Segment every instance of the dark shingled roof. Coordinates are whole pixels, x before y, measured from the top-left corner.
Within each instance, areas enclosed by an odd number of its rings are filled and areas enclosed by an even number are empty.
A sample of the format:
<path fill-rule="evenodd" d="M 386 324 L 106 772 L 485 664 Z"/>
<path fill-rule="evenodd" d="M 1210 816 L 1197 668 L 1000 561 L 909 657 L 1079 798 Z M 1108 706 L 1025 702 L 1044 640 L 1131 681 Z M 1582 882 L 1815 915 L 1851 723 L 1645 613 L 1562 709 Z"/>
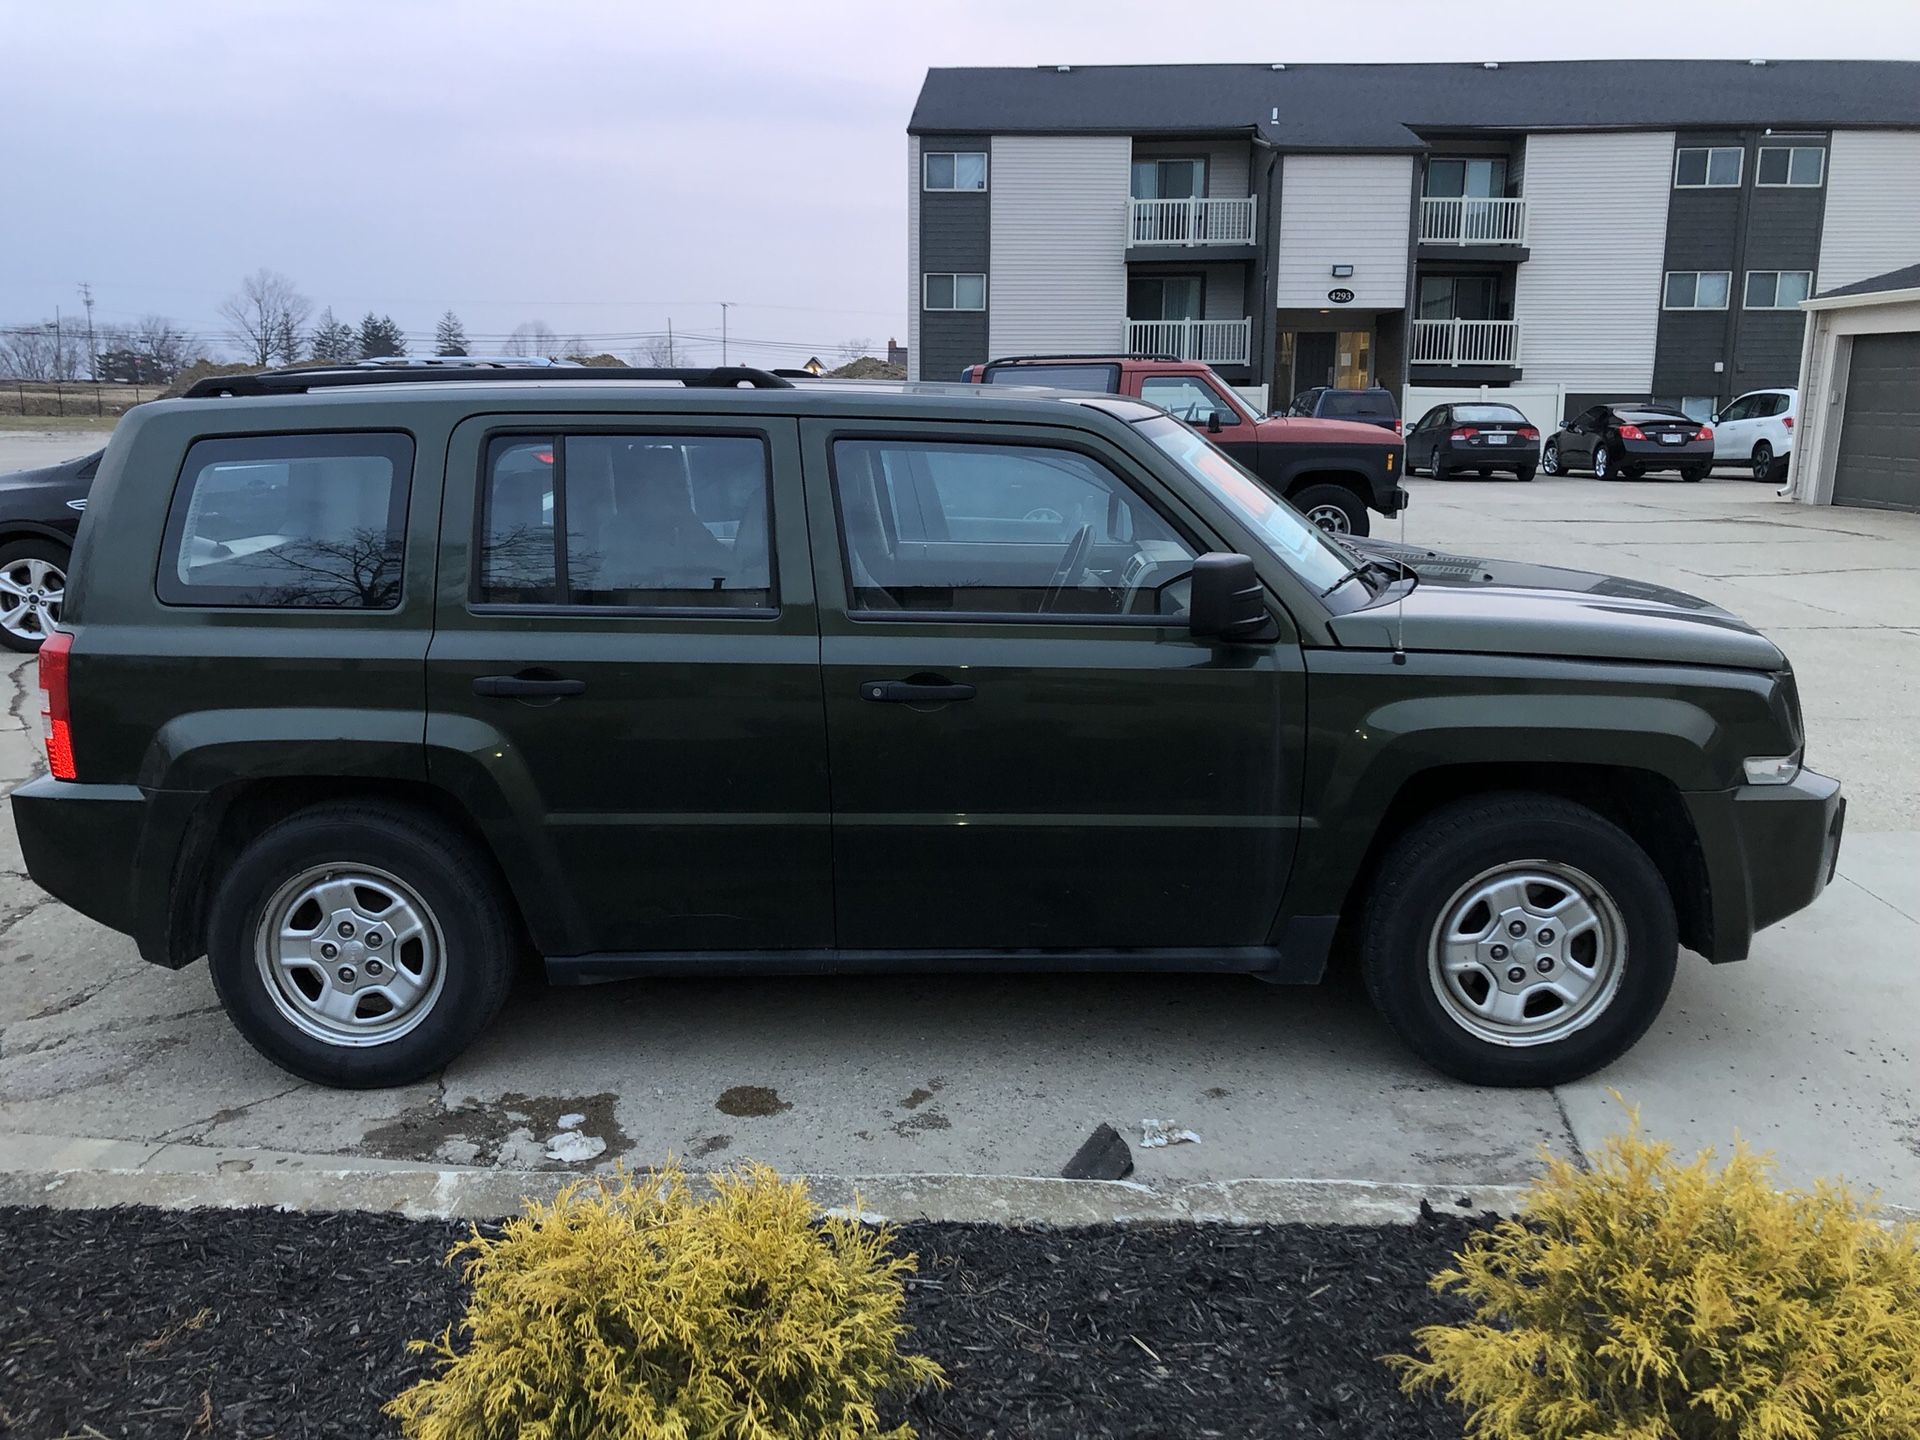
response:
<path fill-rule="evenodd" d="M 1822 292 L 1815 299 L 1895 291 L 1920 288 L 1920 262 L 1849 284 Z"/>
<path fill-rule="evenodd" d="M 1732 127 L 1920 127 L 1920 62 L 1793 60 L 1754 65 L 1744 60 L 1620 60 L 1551 62 L 1411 64 L 1195 65 L 1102 66 L 930 69 L 908 126 L 910 133 L 1212 133 L 1254 130 L 1283 149 L 1408 151 L 1425 148 L 1416 131 L 1648 129 Z"/>

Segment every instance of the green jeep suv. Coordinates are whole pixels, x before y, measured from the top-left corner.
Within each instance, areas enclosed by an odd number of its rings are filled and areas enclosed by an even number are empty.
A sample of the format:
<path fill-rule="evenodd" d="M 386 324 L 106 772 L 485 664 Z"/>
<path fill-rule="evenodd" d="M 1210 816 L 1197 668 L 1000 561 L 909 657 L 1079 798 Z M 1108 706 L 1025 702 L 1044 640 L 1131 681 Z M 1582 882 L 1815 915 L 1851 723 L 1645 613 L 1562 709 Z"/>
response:
<path fill-rule="evenodd" d="M 1178 970 L 1308 984 L 1351 957 L 1387 1022 L 1433 1066 L 1479 1084 L 1551 1084 L 1601 1067 L 1637 1041 L 1665 1000 L 1681 943 L 1716 962 L 1744 958 L 1754 931 L 1812 902 L 1833 873 L 1844 807 L 1837 783 L 1802 768 L 1802 723 L 1791 669 L 1772 642 L 1694 597 L 1590 574 L 1332 541 L 1189 426 L 1134 398 L 979 387 L 792 383 L 761 371 L 448 370 L 292 371 L 212 380 L 122 420 L 91 491 L 61 626 L 39 655 L 50 773 L 13 795 L 32 878 L 171 969 L 205 956 L 232 1021 L 259 1050 L 296 1075 L 346 1087 L 400 1084 L 447 1064 L 494 1019 L 523 958 L 567 985 L 653 975 L 879 971 Z"/>

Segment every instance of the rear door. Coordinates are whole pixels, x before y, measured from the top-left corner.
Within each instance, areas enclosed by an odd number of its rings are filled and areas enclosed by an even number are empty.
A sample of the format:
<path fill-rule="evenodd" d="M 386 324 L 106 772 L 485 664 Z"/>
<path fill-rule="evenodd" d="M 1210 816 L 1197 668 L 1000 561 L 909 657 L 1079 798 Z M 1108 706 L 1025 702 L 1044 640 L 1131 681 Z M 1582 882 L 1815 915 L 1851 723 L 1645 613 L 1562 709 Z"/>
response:
<path fill-rule="evenodd" d="M 1298 821 L 1304 694 L 1300 649 L 1290 638 L 1268 646 L 1220 647 L 1192 639 L 1184 621 L 1181 580 L 1212 541 L 1135 460 L 1095 438 L 1049 427 L 802 422 L 822 608 L 822 665 L 833 776 L 837 929 L 842 946 L 858 950 L 1181 949 L 1194 964 L 1234 964 L 1227 950 L 1266 942 L 1290 866 Z M 1045 506 L 1026 505 L 1044 487 Z"/>
<path fill-rule="evenodd" d="M 549 954 L 830 947 L 832 937 L 829 813 L 816 623 L 795 420 L 560 414 L 477 417 L 457 428 L 450 443 L 436 627 L 428 658 L 429 771 L 505 834 L 495 847 L 525 870 L 515 883 L 537 885 L 560 933 L 542 941 Z"/>

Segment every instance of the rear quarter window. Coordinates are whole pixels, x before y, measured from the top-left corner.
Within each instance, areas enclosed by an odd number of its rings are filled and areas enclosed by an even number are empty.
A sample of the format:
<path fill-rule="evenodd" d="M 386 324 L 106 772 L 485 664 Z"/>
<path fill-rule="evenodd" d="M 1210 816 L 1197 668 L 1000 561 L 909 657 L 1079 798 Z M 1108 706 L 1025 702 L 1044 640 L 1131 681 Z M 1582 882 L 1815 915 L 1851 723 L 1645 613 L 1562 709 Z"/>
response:
<path fill-rule="evenodd" d="M 157 595 L 166 604 L 275 608 L 389 609 L 400 603 L 406 517 L 414 448 L 407 435 L 381 432 L 246 436 L 199 440 L 189 449 L 174 491 L 156 579 Z"/>
<path fill-rule="evenodd" d="M 985 371 L 984 382 L 990 384 L 1010 384 L 1113 393 L 1119 390 L 1119 366 L 1106 364 L 1022 365 L 991 366 Z"/>

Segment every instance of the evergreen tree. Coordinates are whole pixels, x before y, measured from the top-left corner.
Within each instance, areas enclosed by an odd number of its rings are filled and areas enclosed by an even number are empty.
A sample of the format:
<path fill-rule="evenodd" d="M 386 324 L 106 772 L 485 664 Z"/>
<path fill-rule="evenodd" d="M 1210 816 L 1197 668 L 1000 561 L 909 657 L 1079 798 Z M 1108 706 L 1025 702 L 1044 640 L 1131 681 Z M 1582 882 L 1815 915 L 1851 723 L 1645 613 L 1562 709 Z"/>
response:
<path fill-rule="evenodd" d="M 441 356 L 464 356 L 470 353 L 466 334 L 459 318 L 449 308 L 439 320 L 436 327 L 436 343 L 435 354 Z"/>
<path fill-rule="evenodd" d="M 356 339 L 353 327 L 348 323 L 336 320 L 330 307 L 323 311 L 321 317 L 310 338 L 313 359 L 321 364 L 350 364 L 356 357 Z"/>
<path fill-rule="evenodd" d="M 389 316 L 377 316 L 369 310 L 360 324 L 357 337 L 357 355 L 361 360 L 405 355 L 406 351 L 404 335 L 395 321 Z"/>

